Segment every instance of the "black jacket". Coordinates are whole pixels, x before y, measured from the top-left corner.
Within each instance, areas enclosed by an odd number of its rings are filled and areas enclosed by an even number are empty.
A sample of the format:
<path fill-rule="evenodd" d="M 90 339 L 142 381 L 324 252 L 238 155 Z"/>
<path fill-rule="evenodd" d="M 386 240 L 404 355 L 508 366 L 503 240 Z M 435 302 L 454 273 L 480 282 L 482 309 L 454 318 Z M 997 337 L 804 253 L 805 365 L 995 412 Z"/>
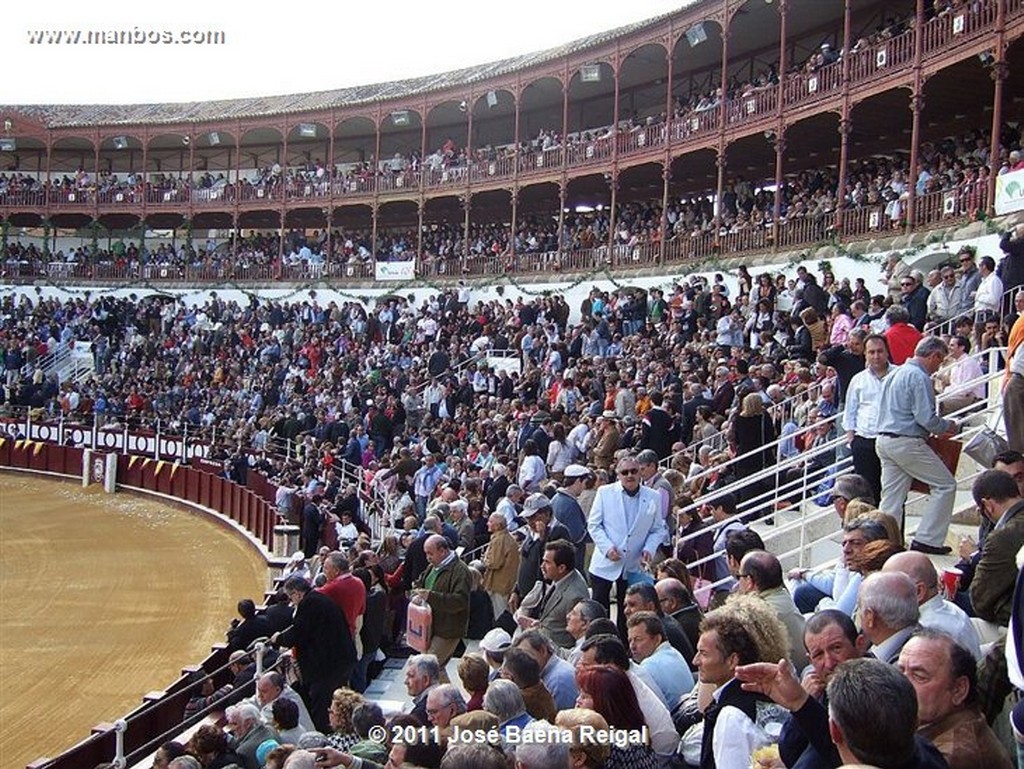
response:
<path fill-rule="evenodd" d="M 227 635 L 228 641 L 228 651 L 245 650 L 258 638 L 268 638 L 275 631 L 267 617 L 261 613 L 249 619 L 244 620 L 235 627 L 228 631 Z"/>
<path fill-rule="evenodd" d="M 356 652 L 344 611 L 329 597 L 311 589 L 297 605 L 291 628 L 284 631 L 278 636 L 278 643 L 283 646 L 295 648 L 297 661 L 305 682 L 322 681 L 327 682 L 347 680 L 355 664 Z"/>
<path fill-rule="evenodd" d="M 842 762 L 830 736 L 828 724 L 828 712 L 823 703 L 810 697 L 801 709 L 792 713 L 790 719 L 784 724 L 779 743 L 780 755 L 785 763 L 793 769 L 798 765 L 802 769 L 836 769 Z M 948 763 L 931 742 L 915 734 L 914 756 L 898 769 L 948 769 Z M 792 741 L 794 728 L 807 743 L 802 753 L 797 753 L 799 759 L 794 758 L 793 751 L 797 745 Z"/>
<path fill-rule="evenodd" d="M 927 321 L 927 303 L 930 292 L 926 287 L 919 285 L 910 294 L 904 295 L 901 299 L 901 303 L 907 310 L 910 317 L 909 321 L 911 325 L 915 326 L 919 331 L 923 331 Z"/>
<path fill-rule="evenodd" d="M 671 454 L 671 447 L 676 438 L 674 434 L 672 417 L 663 408 L 653 407 L 645 415 L 643 421 L 643 430 L 640 445 L 641 449 L 653 449 L 657 454 L 660 461 L 666 458 Z"/>

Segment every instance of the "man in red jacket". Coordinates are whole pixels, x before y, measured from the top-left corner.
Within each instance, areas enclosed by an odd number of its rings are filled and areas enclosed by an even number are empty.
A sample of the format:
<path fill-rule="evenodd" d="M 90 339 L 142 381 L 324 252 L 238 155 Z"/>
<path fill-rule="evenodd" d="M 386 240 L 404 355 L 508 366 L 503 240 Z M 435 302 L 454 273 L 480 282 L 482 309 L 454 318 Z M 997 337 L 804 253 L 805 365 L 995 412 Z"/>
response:
<path fill-rule="evenodd" d="M 893 305 L 886 310 L 885 318 L 889 326 L 884 335 L 888 344 L 892 362 L 896 365 L 901 365 L 914 354 L 917 343 L 922 338 L 922 334 L 919 330 L 909 323 L 909 314 L 906 308 L 901 305 Z"/>
<path fill-rule="evenodd" d="M 363 621 L 366 605 L 366 589 L 364 583 L 349 572 L 349 561 L 340 551 L 335 551 L 324 557 L 323 572 L 328 581 L 317 590 L 328 596 L 344 611 L 352 637 L 359 651 L 359 634 Z"/>

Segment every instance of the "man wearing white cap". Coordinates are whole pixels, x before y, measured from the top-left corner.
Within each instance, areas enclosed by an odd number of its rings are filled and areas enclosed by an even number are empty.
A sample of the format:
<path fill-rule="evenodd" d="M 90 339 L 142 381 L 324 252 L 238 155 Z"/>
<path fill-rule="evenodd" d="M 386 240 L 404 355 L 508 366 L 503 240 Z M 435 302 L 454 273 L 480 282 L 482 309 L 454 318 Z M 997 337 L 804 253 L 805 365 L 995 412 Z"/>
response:
<path fill-rule="evenodd" d="M 584 488 L 585 480 L 592 475 L 588 468 L 579 464 L 570 464 L 563 472 L 564 486 L 558 488 L 551 502 L 554 518 L 566 527 L 570 535 L 570 542 L 575 546 L 575 558 L 576 568 L 581 574 L 585 573 L 586 544 L 588 535 L 586 517 L 577 499 Z"/>
<path fill-rule="evenodd" d="M 641 484 L 640 467 L 635 457 L 628 455 L 619 460 L 616 470 L 619 481 L 598 488 L 588 521 L 588 531 L 596 546 L 589 568 L 594 598 L 610 611 L 610 594 L 613 583 L 620 606 L 617 619 L 621 637 L 625 637 L 625 615 L 621 609 L 630 575 L 638 573 L 648 566 L 657 549 L 665 540 L 667 530 L 665 520 L 661 513 L 661 500 L 658 492 Z"/>
<path fill-rule="evenodd" d="M 606 410 L 602 414 L 597 424 L 596 438 L 592 450 L 593 461 L 598 467 L 607 469 L 612 466 L 615 453 L 618 449 L 621 436 L 617 423 L 618 418 L 614 410 Z"/>
<path fill-rule="evenodd" d="M 522 600 L 542 577 L 541 564 L 545 543 L 559 539 L 570 540 L 569 530 L 553 518 L 551 503 L 547 496 L 538 492 L 526 498 L 521 516 L 525 521 L 529 533 L 523 543 L 520 555 L 520 563 L 515 587 L 509 601 L 509 609 L 514 612 Z"/>
<path fill-rule="evenodd" d="M 504 659 L 504 654 L 511 645 L 511 637 L 507 631 L 501 628 L 494 628 L 485 634 L 479 645 L 490 668 L 489 680 L 492 681 L 500 677 L 500 672 Z"/>

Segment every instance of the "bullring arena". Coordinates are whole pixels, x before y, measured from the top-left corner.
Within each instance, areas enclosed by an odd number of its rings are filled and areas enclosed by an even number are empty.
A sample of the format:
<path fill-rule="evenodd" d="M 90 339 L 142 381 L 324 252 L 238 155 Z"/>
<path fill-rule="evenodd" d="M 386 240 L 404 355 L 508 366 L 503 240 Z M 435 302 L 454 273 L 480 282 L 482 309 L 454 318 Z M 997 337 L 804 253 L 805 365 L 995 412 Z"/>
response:
<path fill-rule="evenodd" d="M 0 554 L 3 571 L 3 597 L 0 608 L 3 637 L 1 662 L 0 761 L 6 766 L 22 766 L 41 756 L 54 754 L 65 743 L 87 734 L 97 723 L 110 722 L 136 706 L 141 695 L 178 677 L 182 668 L 202 658 L 213 644 L 222 641 L 226 623 L 224 607 L 229 607 L 241 596 L 262 594 L 266 586 L 265 567 L 247 543 L 214 523 L 155 500 L 127 494 L 108 496 L 95 486 L 85 491 L 77 485 L 21 473 L 0 475 L 0 525 L 3 531 Z M 57 718 L 60 728 L 39 730 L 39 722 Z"/>
<path fill-rule="evenodd" d="M 381 702 L 388 717 L 419 694 L 402 682 L 408 604 L 422 575 L 435 585 L 425 545 L 436 524 L 470 569 L 488 569 L 488 513 L 526 532 L 544 494 L 562 502 L 575 476 L 593 487 L 570 494 L 588 508 L 639 450 L 649 450 L 668 536 L 655 560 L 674 555 L 692 608 L 710 616 L 743 573 L 725 559 L 726 529 L 737 525 L 782 568 L 795 599 L 808 571 L 845 569 L 842 482 L 861 475 L 867 511 L 889 519 L 888 546 L 927 553 L 939 575 L 983 556 L 961 540 L 980 536 L 974 485 L 996 461 L 966 448 L 975 438 L 998 445 L 1011 475 L 1024 439 L 1018 372 L 1024 324 L 1024 168 L 1022 139 L 1024 0 L 712 0 L 555 48 L 463 70 L 322 92 L 172 104 L 0 106 L 1 385 L 0 484 L 0 764 L 38 769 L 149 766 L 160 743 L 222 726 L 240 711 L 224 709 L 256 691 L 230 664 L 224 634 L 240 597 L 269 606 L 295 597 L 276 590 L 289 569 L 315 578 L 319 549 L 342 549 L 369 589 L 360 637 L 374 627 L 361 700 Z M 956 420 L 955 455 L 945 461 L 949 515 L 935 526 L 935 491 L 916 488 L 895 501 L 874 441 L 909 436 L 846 426 L 847 395 L 868 334 L 882 335 L 894 364 L 906 366 L 922 334 L 969 349 L 933 370 L 940 412 Z M 512 590 L 494 591 L 488 577 L 466 602 L 467 630 L 446 674 L 471 695 L 457 668 L 501 617 L 525 629 L 537 618 L 501 612 Z M 662 741 L 591 766 L 685 765 Z M 526 536 L 513 604 L 548 576 Z M 830 602 L 853 615 L 860 578 L 881 569 L 882 559 L 842 590 L 793 611 L 808 617 Z M 1014 585 L 996 613 L 982 605 L 973 619 L 1003 648 Z M 610 586 L 588 553 L 579 563 L 599 604 L 608 602 Z M 1002 695 L 990 720 L 1008 761 L 1014 746 Z M 311 712 L 332 746 L 351 749 L 357 734 Z M 80 484 L 97 467 L 117 478 L 118 494 Z M 846 447 L 846 432 L 870 442 L 870 460 Z M 696 634 L 679 664 L 695 679 Z M 659 571 L 636 551 L 637 571 L 653 582 Z M 584 549 L 595 522 L 571 538 Z M 438 753 L 420 765 L 445 768 Z"/>

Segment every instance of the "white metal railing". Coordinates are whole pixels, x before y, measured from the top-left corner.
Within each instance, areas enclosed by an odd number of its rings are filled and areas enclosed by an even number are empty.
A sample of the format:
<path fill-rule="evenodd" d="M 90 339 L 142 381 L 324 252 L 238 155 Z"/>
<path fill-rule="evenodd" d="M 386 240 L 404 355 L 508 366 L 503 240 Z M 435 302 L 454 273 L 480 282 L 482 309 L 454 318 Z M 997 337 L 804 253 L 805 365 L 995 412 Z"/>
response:
<path fill-rule="evenodd" d="M 955 329 L 956 323 L 962 319 L 967 318 L 973 321 L 976 313 L 973 308 L 961 312 L 944 321 L 936 322 L 929 321 L 925 326 L 925 333 L 936 333 L 951 334 Z M 1022 289 L 1018 285 L 1004 290 L 998 308 L 995 313 L 1000 324 L 1006 319 L 1005 307 L 1012 305 L 1012 296 Z M 938 290 L 939 286 L 931 290 Z M 1011 301 L 1007 302 L 1008 297 Z"/>
<path fill-rule="evenodd" d="M 803 558 L 817 544 L 832 540 L 839 530 L 839 522 L 830 506 L 810 506 L 815 496 L 827 492 L 819 490 L 823 481 L 852 471 L 852 459 L 846 457 L 808 472 L 809 461 L 845 446 L 845 437 L 840 429 L 837 436 L 797 455 L 780 461 L 776 465 L 738 479 L 700 497 L 681 511 L 697 516 L 703 506 L 728 494 L 736 494 L 754 484 L 770 481 L 766 490 L 739 503 L 736 514 L 676 540 L 676 545 L 710 534 L 714 537 L 723 528 L 734 522 L 763 522 L 786 510 L 799 512 L 795 520 L 765 529 L 761 533 L 766 545 L 799 530 L 799 545 L 776 554 L 781 558 L 798 557 L 803 566 Z M 994 348 L 984 351 L 973 351 L 971 356 L 977 358 L 988 357 L 988 372 L 960 386 L 967 387 L 983 383 L 988 389 L 988 398 L 978 404 L 972 404 L 950 414 L 946 418 L 964 419 L 958 438 L 966 442 L 986 427 L 998 429 L 997 407 L 1000 402 L 998 383 L 1004 373 L 997 365 L 1006 348 Z M 719 466 L 707 469 L 690 480 L 697 480 L 730 470 L 740 461 L 750 458 L 768 448 L 777 450 L 782 441 L 823 426 L 841 424 L 841 413 L 733 459 Z M 823 536 L 808 537 L 810 525 L 831 517 L 836 522 Z M 715 552 L 687 564 L 692 570 L 712 564 L 719 558 L 724 558 L 724 553 Z M 777 501 L 793 499 L 793 503 L 782 510 L 777 509 Z M 787 471 L 803 467 L 803 471 L 786 480 Z M 724 578 L 713 583 L 716 588 L 728 583 L 731 578 Z M 976 474 L 960 478 L 958 484 L 972 481 Z M 949 392 L 936 396 L 939 403 L 945 400 Z M 908 503 L 912 503 L 923 495 L 908 496 Z"/>
<path fill-rule="evenodd" d="M 73 342 L 69 344 L 60 344 L 54 352 L 42 356 L 33 363 L 25 365 L 22 370 L 23 376 L 31 376 L 35 370 L 41 371 L 43 375 L 48 377 L 55 374 L 59 383 L 67 381 L 79 381 L 95 371 L 95 366 L 89 342 Z"/>
<path fill-rule="evenodd" d="M 779 416 L 783 422 L 792 418 L 797 408 L 819 397 L 826 381 L 833 382 L 832 378 L 811 383 L 805 391 L 787 397 L 778 403 L 769 404 L 765 407 L 775 416 Z M 659 463 L 663 467 L 671 467 L 674 460 L 684 453 L 690 455 L 695 461 L 699 456 L 700 450 L 705 446 L 719 447 L 727 443 L 727 430 L 719 430 L 718 432 L 691 442 L 687 447 L 678 452 L 671 454 Z"/>

